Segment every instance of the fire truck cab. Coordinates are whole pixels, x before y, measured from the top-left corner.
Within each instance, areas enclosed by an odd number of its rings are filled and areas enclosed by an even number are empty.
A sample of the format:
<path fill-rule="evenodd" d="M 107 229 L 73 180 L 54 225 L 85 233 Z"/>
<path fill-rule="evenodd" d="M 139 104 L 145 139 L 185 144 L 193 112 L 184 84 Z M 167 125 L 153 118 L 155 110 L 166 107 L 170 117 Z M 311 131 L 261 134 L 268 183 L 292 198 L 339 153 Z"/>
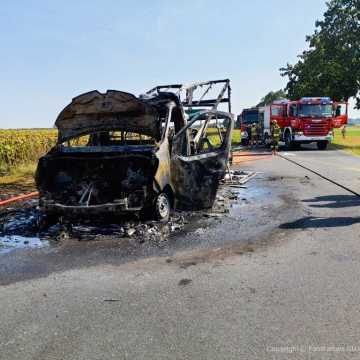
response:
<path fill-rule="evenodd" d="M 264 112 L 264 108 L 260 107 L 254 107 L 252 108 L 244 109 L 238 117 L 238 126 L 241 131 L 241 141 L 242 145 L 248 145 L 251 139 L 251 125 L 256 124 L 260 129 L 261 133 L 263 132 L 264 116 L 263 117 Z"/>
<path fill-rule="evenodd" d="M 270 125 L 272 120 L 276 120 L 281 129 L 281 140 L 289 148 L 300 146 L 302 144 L 307 144 L 316 142 L 318 149 L 322 150 L 326 149 L 328 144 L 333 140 L 333 128 L 339 128 L 346 124 L 348 119 L 348 103 L 333 102 L 329 97 L 304 97 L 297 101 L 283 100 L 275 101 L 264 109 L 264 138 L 270 138 Z"/>

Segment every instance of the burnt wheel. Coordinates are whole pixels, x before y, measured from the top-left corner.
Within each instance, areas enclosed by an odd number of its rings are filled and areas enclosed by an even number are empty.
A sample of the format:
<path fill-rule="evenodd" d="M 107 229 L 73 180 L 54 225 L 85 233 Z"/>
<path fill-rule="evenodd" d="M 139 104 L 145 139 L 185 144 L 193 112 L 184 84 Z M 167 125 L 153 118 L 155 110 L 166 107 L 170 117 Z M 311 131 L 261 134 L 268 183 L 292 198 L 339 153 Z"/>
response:
<path fill-rule="evenodd" d="M 160 193 L 155 200 L 154 205 L 154 211 L 155 219 L 159 221 L 165 222 L 169 220 L 171 209 L 171 202 L 168 195 L 165 193 Z"/>

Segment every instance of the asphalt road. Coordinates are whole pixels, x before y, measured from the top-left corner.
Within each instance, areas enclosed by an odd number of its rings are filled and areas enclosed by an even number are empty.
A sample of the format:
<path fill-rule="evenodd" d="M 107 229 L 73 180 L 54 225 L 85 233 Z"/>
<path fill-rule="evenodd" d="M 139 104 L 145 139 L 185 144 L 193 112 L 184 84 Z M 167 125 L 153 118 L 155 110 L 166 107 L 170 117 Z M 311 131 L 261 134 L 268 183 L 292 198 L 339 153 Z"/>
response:
<path fill-rule="evenodd" d="M 324 176 L 329 178 L 347 187 L 360 194 L 360 172 L 359 159 L 343 151 L 333 150 L 320 151 L 314 150 L 314 146 L 310 145 L 303 145 L 301 150 L 288 152 L 283 150 L 282 155 L 303 165 L 317 172 L 319 172 Z"/>
<path fill-rule="evenodd" d="M 231 217 L 182 235 L 172 241 L 163 249 L 122 257 L 120 246 L 86 245 L 82 253 L 80 245 L 74 250 L 46 249 L 0 255 L 0 351 L 0 359 L 206 359 L 360 359 L 360 316 L 359 307 L 360 287 L 359 212 L 360 198 L 279 157 L 250 162 L 242 167 L 261 172 L 243 191 L 244 202 L 232 210 Z M 359 189 L 359 159 L 338 151 L 319 151 L 306 150 L 283 154 L 354 188 Z"/>

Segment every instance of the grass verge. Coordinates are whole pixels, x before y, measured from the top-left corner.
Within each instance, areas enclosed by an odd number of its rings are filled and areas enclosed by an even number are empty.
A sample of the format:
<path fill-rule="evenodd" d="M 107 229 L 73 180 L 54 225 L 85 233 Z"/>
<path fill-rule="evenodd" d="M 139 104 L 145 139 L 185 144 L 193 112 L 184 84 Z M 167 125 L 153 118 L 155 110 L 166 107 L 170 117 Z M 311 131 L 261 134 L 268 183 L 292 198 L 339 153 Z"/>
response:
<path fill-rule="evenodd" d="M 332 148 L 340 149 L 358 156 L 360 156 L 360 126 L 351 126 L 347 127 L 346 135 L 345 139 L 343 138 L 341 133 L 341 129 L 335 129 L 334 135 L 334 139 L 331 145 Z"/>
<path fill-rule="evenodd" d="M 6 174 L 2 176 L 0 176 L 0 186 L 20 184 L 26 186 L 34 184 L 34 175 L 36 168 L 36 162 L 32 163 L 30 163 L 25 165 L 21 165 L 17 167 L 13 168 Z"/>

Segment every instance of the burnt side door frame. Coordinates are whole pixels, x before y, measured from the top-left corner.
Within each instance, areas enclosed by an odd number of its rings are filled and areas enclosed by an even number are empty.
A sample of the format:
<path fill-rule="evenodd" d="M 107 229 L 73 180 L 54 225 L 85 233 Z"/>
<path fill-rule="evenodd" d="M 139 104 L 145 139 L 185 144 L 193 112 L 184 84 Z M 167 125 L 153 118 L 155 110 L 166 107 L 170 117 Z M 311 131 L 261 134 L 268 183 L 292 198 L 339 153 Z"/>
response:
<path fill-rule="evenodd" d="M 231 144 L 232 132 L 234 124 L 234 118 L 232 114 L 214 110 L 206 110 L 200 112 L 190 119 L 187 125 L 182 128 L 173 138 L 172 144 L 171 165 L 171 177 L 175 192 L 176 202 L 177 208 L 186 209 L 198 210 L 212 207 L 215 200 L 219 182 L 225 175 L 228 163 Z M 207 152 L 193 155 L 189 154 L 189 138 L 188 129 L 197 121 L 206 116 L 217 117 L 223 119 L 228 119 L 228 124 L 227 129 L 220 147 L 216 149 L 212 149 Z"/>

